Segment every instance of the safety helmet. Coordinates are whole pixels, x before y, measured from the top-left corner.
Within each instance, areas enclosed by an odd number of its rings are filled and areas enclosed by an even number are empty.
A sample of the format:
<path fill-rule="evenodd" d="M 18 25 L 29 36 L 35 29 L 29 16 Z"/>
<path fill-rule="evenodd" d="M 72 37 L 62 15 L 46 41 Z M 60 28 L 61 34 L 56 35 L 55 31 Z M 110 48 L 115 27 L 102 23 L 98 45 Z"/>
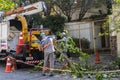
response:
<path fill-rule="evenodd" d="M 43 32 L 41 32 L 40 35 L 42 38 L 42 39 L 46 37 L 46 34 Z"/>
<path fill-rule="evenodd" d="M 61 33 L 63 34 L 61 35 L 66 36 L 66 33 L 64 32 Z"/>
<path fill-rule="evenodd" d="M 41 31 L 40 36 L 45 35 L 45 34 L 46 33 L 42 32 Z"/>

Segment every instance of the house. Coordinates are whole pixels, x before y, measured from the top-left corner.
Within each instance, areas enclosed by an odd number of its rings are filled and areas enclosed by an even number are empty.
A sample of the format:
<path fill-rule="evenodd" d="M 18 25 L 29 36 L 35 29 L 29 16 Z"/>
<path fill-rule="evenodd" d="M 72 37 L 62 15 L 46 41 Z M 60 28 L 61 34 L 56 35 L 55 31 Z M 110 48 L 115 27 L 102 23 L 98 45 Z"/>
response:
<path fill-rule="evenodd" d="M 111 0 L 101 0 L 101 2 L 103 1 L 106 3 L 102 4 L 104 3 L 97 3 L 96 1 L 96 5 L 91 5 L 93 6 L 89 9 L 88 9 L 83 18 L 81 21 L 78 20 L 79 16 L 80 9 L 75 10 L 75 11 L 72 16 L 71 18 L 72 22 L 69 22 L 65 24 L 65 29 L 68 30 L 69 34 L 68 35 L 72 37 L 80 39 L 79 40 L 79 44 L 82 49 L 83 44 L 82 46 L 81 38 L 82 39 L 87 39 L 90 43 L 89 48 L 88 48 L 85 50 L 92 49 L 93 49 L 95 54 L 96 49 L 97 49 L 102 52 L 105 51 L 109 51 L 108 54 L 116 54 L 116 53 L 113 49 L 112 53 L 111 51 L 113 47 L 111 46 L 115 45 L 116 38 L 114 36 L 114 40 L 112 36 L 111 38 L 110 35 L 107 35 L 99 36 L 99 33 L 104 33 L 105 31 L 103 28 L 104 23 L 107 21 L 106 16 L 110 15 L 111 13 L 112 5 Z M 59 10 L 59 13 L 61 13 L 61 10 L 58 8 L 55 9 Z M 108 28 L 106 30 L 109 30 L 109 25 Z"/>
<path fill-rule="evenodd" d="M 76 10 L 73 14 L 72 17 L 71 21 L 72 19 L 72 22 L 69 22 L 65 24 L 65 29 L 68 30 L 69 34 L 68 35 L 75 38 L 79 38 L 80 39 L 79 42 L 80 47 L 82 46 L 81 43 L 82 45 L 81 39 L 85 38 L 86 39 L 90 42 L 90 45 L 88 49 L 94 49 L 95 52 L 96 49 L 103 50 L 108 50 L 110 51 L 111 46 L 110 41 L 110 37 L 109 35 L 99 36 L 97 35 L 101 32 L 102 33 L 105 31 L 102 28 L 103 25 L 106 20 L 106 17 L 109 13 L 110 15 L 110 9 L 112 8 L 111 4 L 111 0 L 106 0 L 106 3 L 104 4 L 100 3 L 99 5 L 101 6 L 95 5 L 97 6 L 93 5 L 92 6 L 86 13 L 81 21 L 78 21 L 78 17 L 79 17 L 78 15 L 80 11 L 80 9 Z M 98 4 L 97 2 L 96 4 Z"/>

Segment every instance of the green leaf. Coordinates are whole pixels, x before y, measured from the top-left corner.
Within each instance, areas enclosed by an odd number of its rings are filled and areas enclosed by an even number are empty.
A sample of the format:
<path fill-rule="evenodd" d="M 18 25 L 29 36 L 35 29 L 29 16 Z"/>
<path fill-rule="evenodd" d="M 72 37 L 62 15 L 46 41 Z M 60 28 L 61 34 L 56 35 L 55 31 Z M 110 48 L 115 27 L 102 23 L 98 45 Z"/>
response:
<path fill-rule="evenodd" d="M 14 8 L 15 6 L 15 4 L 11 1 L 13 0 L 0 0 L 0 10 L 5 11 L 7 11 Z"/>

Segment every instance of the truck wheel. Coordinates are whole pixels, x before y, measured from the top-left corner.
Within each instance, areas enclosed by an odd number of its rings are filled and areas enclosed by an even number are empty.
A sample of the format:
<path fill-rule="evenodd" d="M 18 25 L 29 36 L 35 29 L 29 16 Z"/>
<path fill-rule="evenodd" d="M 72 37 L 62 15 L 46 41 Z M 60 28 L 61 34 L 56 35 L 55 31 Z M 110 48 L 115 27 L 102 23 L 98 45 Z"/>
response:
<path fill-rule="evenodd" d="M 28 56 L 26 50 L 26 46 L 25 49 L 24 47 L 22 51 L 23 57 L 23 61 L 25 61 L 27 56 Z"/>

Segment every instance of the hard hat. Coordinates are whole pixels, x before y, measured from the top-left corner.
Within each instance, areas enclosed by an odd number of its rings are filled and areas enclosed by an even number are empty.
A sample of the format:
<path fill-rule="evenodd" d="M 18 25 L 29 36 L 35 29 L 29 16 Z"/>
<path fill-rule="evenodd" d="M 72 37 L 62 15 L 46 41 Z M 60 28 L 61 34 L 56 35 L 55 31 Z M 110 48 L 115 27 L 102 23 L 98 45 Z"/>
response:
<path fill-rule="evenodd" d="M 64 32 L 62 32 L 63 36 L 65 36 L 67 34 Z"/>
<path fill-rule="evenodd" d="M 43 39 L 44 38 L 46 37 L 46 34 L 43 32 L 41 32 L 40 35 Z"/>
<path fill-rule="evenodd" d="M 40 35 L 41 36 L 45 35 L 45 33 L 43 32 L 41 32 Z"/>

